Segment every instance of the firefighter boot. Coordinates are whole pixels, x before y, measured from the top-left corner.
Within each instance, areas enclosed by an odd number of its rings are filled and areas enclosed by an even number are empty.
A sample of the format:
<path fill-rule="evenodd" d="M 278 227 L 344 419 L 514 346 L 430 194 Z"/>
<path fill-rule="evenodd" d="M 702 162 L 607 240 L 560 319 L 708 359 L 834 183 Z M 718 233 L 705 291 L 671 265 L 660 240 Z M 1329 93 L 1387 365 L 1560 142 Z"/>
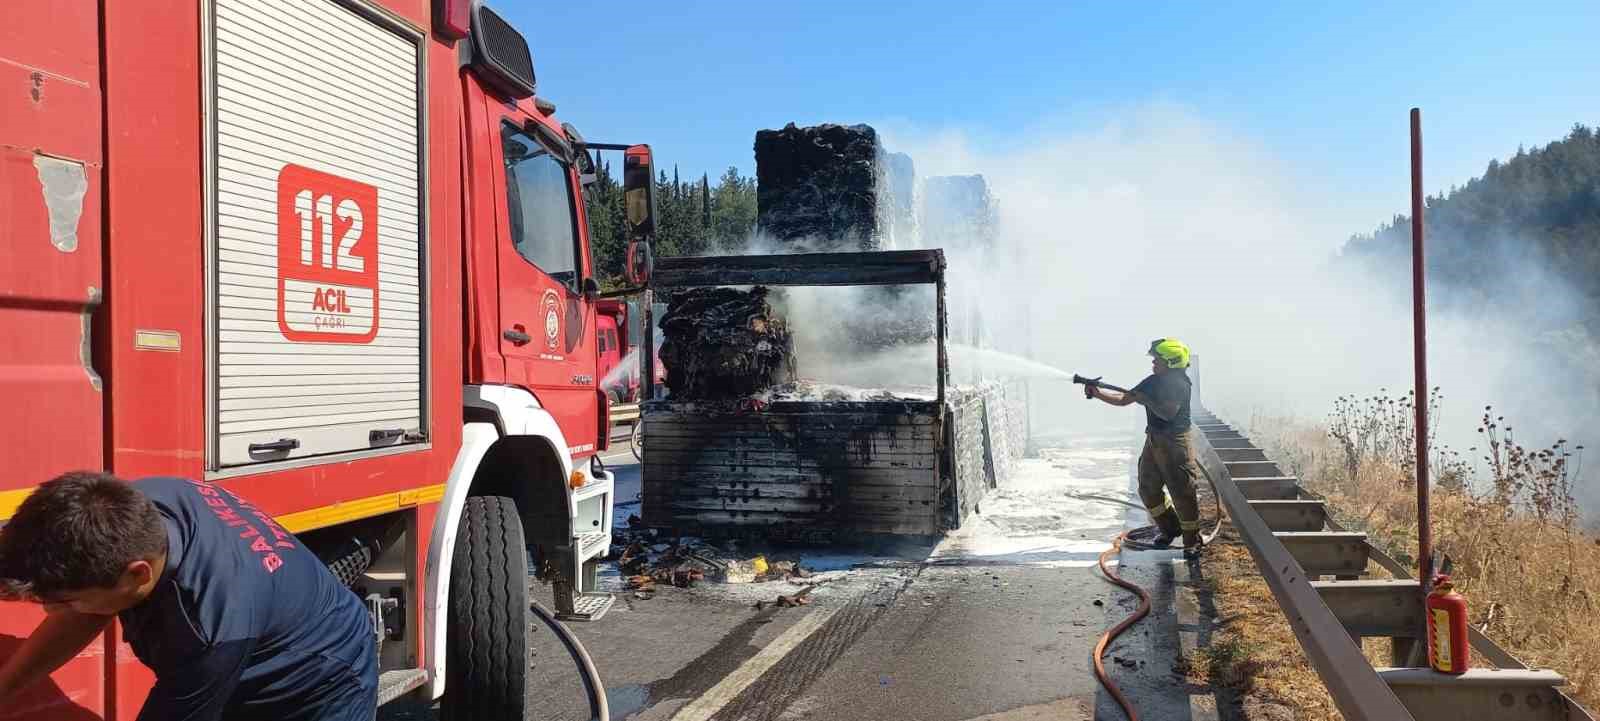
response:
<path fill-rule="evenodd" d="M 1199 556 L 1204 544 L 1203 540 L 1198 529 L 1186 529 L 1182 530 L 1183 546 L 1183 551 L 1186 558 L 1196 558 Z"/>

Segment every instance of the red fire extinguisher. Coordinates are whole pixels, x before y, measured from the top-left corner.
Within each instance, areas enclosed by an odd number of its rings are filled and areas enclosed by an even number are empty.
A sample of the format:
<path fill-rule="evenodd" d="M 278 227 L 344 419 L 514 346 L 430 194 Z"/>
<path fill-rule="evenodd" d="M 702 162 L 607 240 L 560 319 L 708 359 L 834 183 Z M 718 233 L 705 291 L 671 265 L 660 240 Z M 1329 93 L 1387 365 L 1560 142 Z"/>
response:
<path fill-rule="evenodd" d="M 1468 668 L 1469 653 L 1467 623 L 1467 611 L 1465 598 L 1453 590 L 1449 575 L 1436 575 L 1433 589 L 1426 601 L 1428 658 L 1431 666 L 1435 671 L 1452 674 L 1464 674 Z"/>

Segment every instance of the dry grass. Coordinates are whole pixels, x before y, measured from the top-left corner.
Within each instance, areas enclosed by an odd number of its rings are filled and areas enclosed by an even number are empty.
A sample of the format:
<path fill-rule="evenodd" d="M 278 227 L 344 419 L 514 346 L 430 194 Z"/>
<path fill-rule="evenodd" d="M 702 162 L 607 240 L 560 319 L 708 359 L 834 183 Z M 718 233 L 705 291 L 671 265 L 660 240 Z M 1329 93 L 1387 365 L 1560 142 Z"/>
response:
<path fill-rule="evenodd" d="M 1547 450 L 1524 450 L 1486 413 L 1485 450 L 1469 449 L 1485 457 L 1479 471 L 1448 448 L 1439 453 L 1432 504 L 1434 545 L 1451 562 L 1454 585 L 1468 600 L 1472 624 L 1530 666 L 1556 670 L 1568 678 L 1567 692 L 1587 708 L 1600 708 L 1600 624 L 1593 623 L 1600 598 L 1600 540 L 1582 530 L 1569 490 L 1568 453 L 1560 443 Z M 1353 403 L 1337 411 L 1328 427 L 1285 418 L 1254 418 L 1249 428 L 1252 439 L 1308 488 L 1325 496 L 1343 524 L 1368 535 L 1398 560 L 1414 566 L 1417 530 L 1414 473 L 1394 438 L 1409 434 L 1409 428 L 1394 427 L 1406 413 L 1362 414 L 1362 405 Z M 1217 637 L 1231 645 L 1224 655 L 1231 657 L 1242 648 L 1246 657 L 1229 664 L 1252 672 L 1243 686 L 1301 710 L 1304 719 L 1338 719 L 1243 547 L 1219 545 L 1207 562 L 1209 576 L 1217 580 L 1217 607 L 1225 614 L 1241 614 Z M 1369 640 L 1368 656 L 1383 664 L 1387 651 Z M 1365 408 L 1393 406 L 1397 399 L 1371 398 Z"/>
<path fill-rule="evenodd" d="M 1221 616 L 1209 643 L 1186 662 L 1191 683 L 1232 689 L 1240 695 L 1247 713 L 1263 703 L 1285 706 L 1296 710 L 1295 718 L 1304 721 L 1334 721 L 1340 718 L 1317 674 L 1310 668 L 1282 613 L 1258 571 L 1247 549 L 1235 541 L 1217 543 L 1208 550 L 1203 562 L 1205 578 Z"/>

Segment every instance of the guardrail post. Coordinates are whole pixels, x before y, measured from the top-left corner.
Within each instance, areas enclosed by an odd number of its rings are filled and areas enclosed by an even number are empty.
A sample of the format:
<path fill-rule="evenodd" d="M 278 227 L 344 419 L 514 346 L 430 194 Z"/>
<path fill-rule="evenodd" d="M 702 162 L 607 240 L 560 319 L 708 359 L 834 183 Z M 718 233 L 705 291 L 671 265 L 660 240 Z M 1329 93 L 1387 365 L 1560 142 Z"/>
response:
<path fill-rule="evenodd" d="M 1325 530 L 1327 516 L 1326 507 L 1321 500 L 1278 499 L 1250 500 L 1250 507 L 1256 511 L 1274 532 L 1313 532 Z"/>
<path fill-rule="evenodd" d="M 1409 667 L 1420 660 L 1419 653 L 1425 653 L 1422 638 L 1391 638 L 1390 663 L 1397 667 Z"/>

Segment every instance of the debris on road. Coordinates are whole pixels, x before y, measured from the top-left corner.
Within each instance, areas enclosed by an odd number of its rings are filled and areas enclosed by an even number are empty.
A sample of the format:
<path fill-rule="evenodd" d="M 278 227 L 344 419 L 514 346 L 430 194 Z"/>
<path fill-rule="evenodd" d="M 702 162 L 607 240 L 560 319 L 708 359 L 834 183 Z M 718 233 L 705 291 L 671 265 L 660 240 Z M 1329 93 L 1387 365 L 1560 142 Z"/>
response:
<path fill-rule="evenodd" d="M 705 579 L 704 572 L 698 569 L 682 567 L 670 570 L 658 570 L 655 575 L 658 579 L 665 577 L 674 587 L 685 588 L 691 587 L 696 582 Z"/>
<path fill-rule="evenodd" d="M 708 579 L 718 583 L 743 584 L 808 578 L 812 575 L 802 567 L 799 560 L 770 560 L 765 553 L 746 557 L 735 555 L 735 546 L 730 543 L 727 548 L 721 548 L 697 538 L 681 538 L 668 542 L 655 542 L 655 532 L 651 530 L 618 531 L 623 550 L 613 558 L 628 590 L 653 592 L 659 583 L 685 589 Z"/>
<path fill-rule="evenodd" d="M 753 561 L 744 561 L 734 560 L 726 563 L 721 581 L 728 583 L 754 583 L 759 573 Z M 762 568 L 765 568 L 765 563 L 763 558 Z"/>
<path fill-rule="evenodd" d="M 757 601 L 754 605 L 755 609 L 759 611 L 769 607 L 789 608 L 810 605 L 809 593 L 816 587 L 808 586 L 793 594 L 786 595 L 780 594 L 775 601 Z"/>

